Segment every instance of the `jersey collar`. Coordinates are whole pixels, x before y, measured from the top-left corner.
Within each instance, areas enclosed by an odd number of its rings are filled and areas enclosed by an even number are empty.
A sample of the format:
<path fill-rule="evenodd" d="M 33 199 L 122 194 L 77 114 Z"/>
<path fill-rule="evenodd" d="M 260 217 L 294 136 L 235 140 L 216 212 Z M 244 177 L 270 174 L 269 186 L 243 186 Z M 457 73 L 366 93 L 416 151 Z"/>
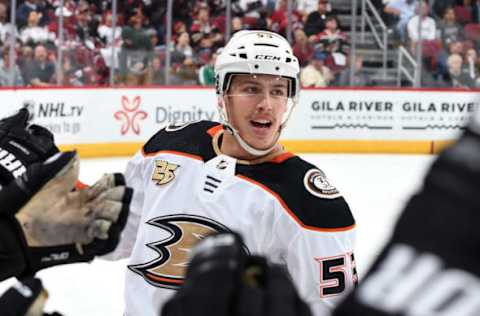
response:
<path fill-rule="evenodd" d="M 245 160 L 237 159 L 237 163 L 245 165 L 252 165 L 259 164 L 267 162 L 274 163 L 281 163 L 290 158 L 295 156 L 294 154 L 285 150 L 282 145 L 282 149 L 278 152 L 272 153 L 254 160 Z M 217 156 L 223 154 L 220 148 L 220 140 L 225 131 L 223 124 L 219 124 L 206 131 L 212 138 L 212 146 L 214 151 Z"/>

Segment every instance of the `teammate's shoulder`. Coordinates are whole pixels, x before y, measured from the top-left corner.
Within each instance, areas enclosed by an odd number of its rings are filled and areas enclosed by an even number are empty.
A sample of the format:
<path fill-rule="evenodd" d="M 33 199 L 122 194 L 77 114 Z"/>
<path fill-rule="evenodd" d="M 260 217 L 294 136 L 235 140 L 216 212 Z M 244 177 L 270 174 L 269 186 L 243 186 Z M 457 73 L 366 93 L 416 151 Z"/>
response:
<path fill-rule="evenodd" d="M 199 147 L 199 144 L 210 141 L 211 137 L 208 132 L 211 129 L 217 126 L 221 126 L 221 124 L 217 122 L 201 120 L 203 121 L 196 121 L 183 124 L 172 124 L 165 127 L 160 130 L 149 139 L 144 145 L 142 149 L 145 154 L 149 154 L 165 150 L 169 150 L 192 153 Z"/>
<path fill-rule="evenodd" d="M 323 170 L 295 155 L 292 155 L 279 163 L 269 165 L 270 171 L 262 172 L 255 176 L 260 183 L 266 186 L 278 196 L 287 212 L 291 216 L 301 225 L 306 228 L 317 230 L 331 231 L 351 229 L 355 224 L 355 220 L 347 203 L 337 188 L 327 176 Z M 271 176 L 278 173 L 279 176 Z"/>

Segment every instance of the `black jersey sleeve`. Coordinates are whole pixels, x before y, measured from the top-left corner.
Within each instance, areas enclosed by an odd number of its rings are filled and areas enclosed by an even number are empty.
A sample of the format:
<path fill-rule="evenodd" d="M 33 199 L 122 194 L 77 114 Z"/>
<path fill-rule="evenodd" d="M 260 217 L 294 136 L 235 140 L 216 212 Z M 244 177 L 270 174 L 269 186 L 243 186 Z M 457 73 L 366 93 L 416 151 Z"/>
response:
<path fill-rule="evenodd" d="M 321 230 L 346 230 L 352 228 L 356 224 L 348 204 L 340 193 L 327 177 L 324 172 L 315 166 L 305 161 L 297 156 L 294 156 L 280 163 L 271 162 L 256 166 L 241 166 L 238 168 L 240 173 L 262 184 L 279 197 L 289 213 L 298 223 L 308 229 Z"/>
<path fill-rule="evenodd" d="M 180 125 L 169 125 L 159 131 L 148 140 L 142 149 L 145 154 L 152 154 L 161 151 L 174 151 L 199 156 L 205 160 L 210 158 L 214 155 L 210 148 L 212 147 L 207 144 L 211 144 L 211 135 L 209 134 L 209 130 L 217 126 L 222 126 L 218 123 L 209 121 L 200 121 L 196 122 L 191 122 Z"/>

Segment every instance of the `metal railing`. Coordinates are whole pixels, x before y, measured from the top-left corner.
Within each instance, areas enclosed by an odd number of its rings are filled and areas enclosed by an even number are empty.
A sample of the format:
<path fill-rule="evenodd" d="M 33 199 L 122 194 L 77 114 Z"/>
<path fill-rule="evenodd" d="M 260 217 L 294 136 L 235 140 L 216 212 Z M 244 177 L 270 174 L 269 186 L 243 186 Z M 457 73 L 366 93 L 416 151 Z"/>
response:
<path fill-rule="evenodd" d="M 365 32 L 366 24 L 368 24 L 373 35 L 376 43 L 382 51 L 383 73 L 383 78 L 386 79 L 387 77 L 387 65 L 388 43 L 388 29 L 386 25 L 375 7 L 370 0 L 362 0 L 362 6 L 361 13 L 362 17 L 361 22 L 361 40 L 364 44 L 365 40 Z M 378 24 L 381 30 L 380 29 L 380 33 L 375 26 L 374 21 Z M 372 13 L 370 16 L 368 13 L 368 9 Z"/>
<path fill-rule="evenodd" d="M 401 86 L 402 76 L 403 75 L 411 82 L 412 86 L 417 87 L 419 86 L 419 82 L 418 78 L 419 78 L 417 63 L 408 51 L 401 45 L 398 50 L 398 57 L 397 80 L 397 86 Z M 404 63 L 406 61 L 410 62 L 410 67 L 405 66 Z M 413 74 L 410 71 L 413 67 Z"/>

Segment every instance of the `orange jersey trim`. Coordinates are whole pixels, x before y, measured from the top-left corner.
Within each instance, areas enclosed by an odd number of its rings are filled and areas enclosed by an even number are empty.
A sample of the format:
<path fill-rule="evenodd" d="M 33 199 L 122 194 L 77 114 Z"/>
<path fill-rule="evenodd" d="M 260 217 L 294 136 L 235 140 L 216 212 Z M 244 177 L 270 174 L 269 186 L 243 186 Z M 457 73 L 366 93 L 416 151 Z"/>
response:
<path fill-rule="evenodd" d="M 263 184 L 243 175 L 238 175 L 236 176 L 259 187 L 267 192 L 273 196 L 282 206 L 287 212 L 289 216 L 295 220 L 300 226 L 306 229 L 311 230 L 323 232 L 330 232 L 347 231 L 353 229 L 356 225 L 354 224 L 349 226 L 337 228 L 321 228 L 313 226 L 305 225 L 295 214 L 288 206 L 282 198 L 276 193 Z"/>
<path fill-rule="evenodd" d="M 149 157 L 156 156 L 163 153 L 170 154 L 172 154 L 186 157 L 191 158 L 197 160 L 203 161 L 203 158 L 200 156 L 186 153 L 178 151 L 170 150 L 162 150 L 152 153 L 148 153 L 148 154 L 144 152 L 143 147 L 141 151 L 141 152 L 144 157 Z"/>
<path fill-rule="evenodd" d="M 295 156 L 293 153 L 289 152 L 285 152 L 275 157 L 268 162 L 277 163 L 282 163 L 288 159 Z"/>
<path fill-rule="evenodd" d="M 220 124 L 215 126 L 207 130 L 207 132 L 212 138 L 221 130 L 223 130 L 223 125 Z"/>
<path fill-rule="evenodd" d="M 160 277 L 154 275 L 150 273 L 148 273 L 149 278 L 150 278 L 156 281 L 159 281 L 167 283 L 183 284 L 184 282 L 184 280 L 180 280 L 168 278 Z"/>

